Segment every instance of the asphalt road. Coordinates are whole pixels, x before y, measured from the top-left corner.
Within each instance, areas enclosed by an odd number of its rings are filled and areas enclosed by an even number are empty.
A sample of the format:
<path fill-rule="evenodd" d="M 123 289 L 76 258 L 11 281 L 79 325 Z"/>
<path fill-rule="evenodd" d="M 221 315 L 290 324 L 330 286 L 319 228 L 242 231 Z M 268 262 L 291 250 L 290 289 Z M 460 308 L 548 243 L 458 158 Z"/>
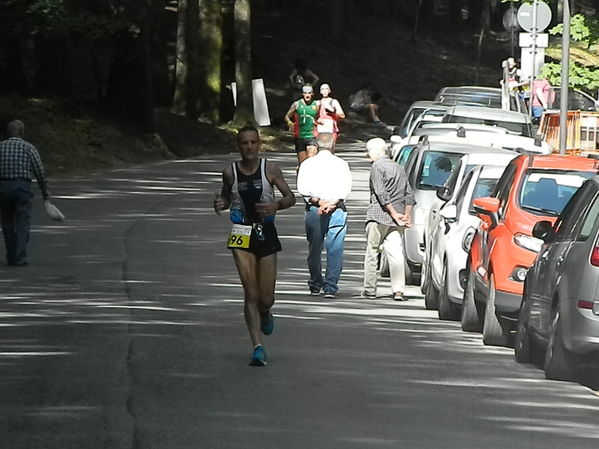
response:
<path fill-rule="evenodd" d="M 340 296 L 334 300 L 308 296 L 305 241 L 301 203 L 279 215 L 277 222 L 284 250 L 279 259 L 275 331 L 265 342 L 270 364 L 264 368 L 249 367 L 250 344 L 243 321 L 242 293 L 231 257 L 224 245 L 229 225 L 227 217 L 215 215 L 210 204 L 220 185 L 220 172 L 235 155 L 163 163 L 51 181 L 57 204 L 67 216 L 67 222 L 57 225 L 43 215 L 38 194 L 34 214 L 29 267 L 13 268 L 0 263 L 0 447 L 10 449 L 117 449 L 356 448 L 597 448 L 599 444 L 599 398 L 591 389 L 576 383 L 546 381 L 540 368 L 515 363 L 512 349 L 483 347 L 480 335 L 462 333 L 458 323 L 440 322 L 434 312 L 426 311 L 418 288 L 410 288 L 411 301 L 396 304 L 389 296 L 370 301 L 359 298 L 364 241 L 362 232 L 367 194 L 368 165 L 359 147 L 343 146 L 338 153 L 349 161 L 354 177 L 354 190 L 348 202 L 350 218 Z M 274 153 L 268 157 L 279 162 L 294 189 L 295 155 Z M 383 284 L 382 294 L 390 294 L 388 283 Z"/>

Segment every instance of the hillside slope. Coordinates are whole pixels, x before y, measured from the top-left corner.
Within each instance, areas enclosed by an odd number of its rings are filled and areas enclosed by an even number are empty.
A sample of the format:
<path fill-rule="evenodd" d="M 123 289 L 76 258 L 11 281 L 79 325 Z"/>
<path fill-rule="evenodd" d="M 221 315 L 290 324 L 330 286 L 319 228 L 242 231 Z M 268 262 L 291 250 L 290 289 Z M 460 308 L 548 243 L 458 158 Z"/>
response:
<path fill-rule="evenodd" d="M 325 31 L 312 33 L 298 32 L 298 17 L 287 17 L 267 11 L 261 11 L 254 15 L 253 46 L 254 77 L 263 78 L 267 89 L 267 99 L 273 126 L 262 130 L 266 150 L 292 150 L 292 140 L 282 123 L 282 118 L 294 97 L 287 80 L 295 59 L 299 57 L 306 59 L 311 69 L 332 86 L 333 94 L 348 110 L 347 97 L 368 80 L 386 99 L 380 118 L 388 124 L 398 124 L 406 109 L 413 101 L 432 98 L 438 89 L 444 86 L 469 84 L 497 85 L 504 44 L 487 42 L 483 64 L 477 68 L 475 36 L 462 40 L 434 39 L 424 34 L 414 41 L 410 41 L 411 31 L 395 19 L 387 17 L 364 16 L 339 42 L 326 38 L 327 21 L 317 19 L 310 22 L 313 29 Z M 51 175 L 126 165 L 167 158 L 188 157 L 206 153 L 235 151 L 230 129 L 187 120 L 164 110 L 156 110 L 157 133 L 150 136 L 139 135 L 131 128 L 111 117 L 77 103 L 53 99 L 43 100 L 11 98 L 0 98 L 0 124 L 18 116 L 26 122 L 28 139 L 38 147 Z M 387 129 L 365 124 L 360 117 L 350 115 L 342 125 L 342 141 L 362 139 L 377 135 L 386 137 Z"/>

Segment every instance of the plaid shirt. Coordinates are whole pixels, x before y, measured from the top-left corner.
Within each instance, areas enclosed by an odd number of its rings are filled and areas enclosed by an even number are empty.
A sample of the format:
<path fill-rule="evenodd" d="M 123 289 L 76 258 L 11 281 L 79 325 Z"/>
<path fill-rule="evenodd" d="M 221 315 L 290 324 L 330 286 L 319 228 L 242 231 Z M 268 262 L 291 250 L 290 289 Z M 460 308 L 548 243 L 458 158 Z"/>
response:
<path fill-rule="evenodd" d="M 49 197 L 47 182 L 40 156 L 35 147 L 22 139 L 16 137 L 12 137 L 8 139 L 0 142 L 0 180 L 31 180 L 35 177 L 41 190 L 44 199 Z"/>
<path fill-rule="evenodd" d="M 407 176 L 403 168 L 397 163 L 393 161 L 387 156 L 384 156 L 373 162 L 370 173 L 370 202 L 366 216 L 366 222 L 373 221 L 384 225 L 395 226 L 396 224 L 383 206 L 392 204 L 395 210 L 400 214 L 404 213 L 406 205 L 415 205 L 415 200 L 411 187 L 408 182 Z"/>

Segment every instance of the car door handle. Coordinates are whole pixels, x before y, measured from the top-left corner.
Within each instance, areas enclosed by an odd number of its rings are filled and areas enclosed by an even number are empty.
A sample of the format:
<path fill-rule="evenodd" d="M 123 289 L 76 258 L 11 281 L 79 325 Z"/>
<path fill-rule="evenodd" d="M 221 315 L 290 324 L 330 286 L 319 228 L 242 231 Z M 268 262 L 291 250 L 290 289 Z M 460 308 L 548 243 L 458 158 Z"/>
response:
<path fill-rule="evenodd" d="M 562 261 L 563 263 L 564 257 L 562 256 L 558 256 L 556 260 L 556 264 L 557 266 L 561 265 Z"/>

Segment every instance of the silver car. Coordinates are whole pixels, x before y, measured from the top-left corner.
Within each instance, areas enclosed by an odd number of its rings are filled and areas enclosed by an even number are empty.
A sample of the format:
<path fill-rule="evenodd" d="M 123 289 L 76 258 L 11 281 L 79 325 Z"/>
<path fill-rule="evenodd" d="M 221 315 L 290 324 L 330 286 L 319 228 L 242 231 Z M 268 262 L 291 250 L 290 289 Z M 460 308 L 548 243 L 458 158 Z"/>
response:
<path fill-rule="evenodd" d="M 527 137 L 533 137 L 533 130 L 530 115 L 514 111 L 510 111 L 494 108 L 474 106 L 464 106 L 458 105 L 448 109 L 443 119 L 443 123 L 469 123 L 482 124 L 490 126 L 497 126 L 508 129 L 510 133 Z"/>
<path fill-rule="evenodd" d="M 425 139 L 412 150 L 404 167 L 410 184 L 413 190 L 416 202 L 412 212 L 412 226 L 404 231 L 404 248 L 406 259 L 406 283 L 411 284 L 417 284 L 425 252 L 425 232 L 429 215 L 431 209 L 438 210 L 443 201 L 437 197 L 436 192 L 438 188 L 444 186 L 455 169 L 460 167 L 460 174 L 455 177 L 450 189 L 456 188 L 460 184 L 465 168 L 459 163 L 463 155 L 474 153 L 487 153 L 492 152 L 514 154 L 505 150 L 492 150 L 488 147 L 442 142 L 430 142 Z"/>
<path fill-rule="evenodd" d="M 535 353 L 543 355 L 546 378 L 558 380 L 572 380 L 580 367 L 586 366 L 585 361 L 597 363 L 599 357 L 599 177 L 594 177 L 583 184 L 567 204 L 553 227 L 549 221 L 540 221 L 533 227 L 533 235 L 543 240 L 544 244 L 526 277 L 514 346 L 516 358 L 519 362 L 527 362 L 535 358 Z"/>
<path fill-rule="evenodd" d="M 509 162 L 515 156 L 492 154 L 483 154 L 476 156 L 486 156 L 486 160 L 470 169 L 460 187 L 451 199 L 441 207 L 438 213 L 439 218 L 431 229 L 427 246 L 427 254 L 424 271 L 429 278 L 425 296 L 429 297 L 428 302 L 437 302 L 439 318 L 445 320 L 459 320 L 461 313 L 461 307 L 467 275 L 466 269 L 469 245 L 480 222 L 472 204 L 473 199 L 489 195 Z M 438 191 L 441 196 L 443 191 Z"/>

